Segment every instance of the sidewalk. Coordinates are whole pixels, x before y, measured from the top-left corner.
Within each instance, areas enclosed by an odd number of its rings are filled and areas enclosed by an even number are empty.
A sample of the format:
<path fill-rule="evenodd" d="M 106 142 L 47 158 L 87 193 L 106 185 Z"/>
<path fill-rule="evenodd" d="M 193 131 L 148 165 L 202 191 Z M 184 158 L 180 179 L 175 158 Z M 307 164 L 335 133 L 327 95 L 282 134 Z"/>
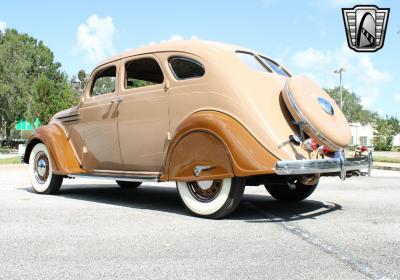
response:
<path fill-rule="evenodd" d="M 400 171 L 400 163 L 396 163 L 380 162 L 373 162 L 373 169 L 380 169 L 387 170 Z"/>

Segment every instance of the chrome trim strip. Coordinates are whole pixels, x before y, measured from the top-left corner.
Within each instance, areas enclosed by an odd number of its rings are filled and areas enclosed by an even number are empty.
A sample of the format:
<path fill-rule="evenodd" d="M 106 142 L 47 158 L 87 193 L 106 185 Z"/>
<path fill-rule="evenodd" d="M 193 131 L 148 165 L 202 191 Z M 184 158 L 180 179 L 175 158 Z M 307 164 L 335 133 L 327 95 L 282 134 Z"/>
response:
<path fill-rule="evenodd" d="M 369 152 L 368 156 L 363 156 L 356 158 L 344 158 L 344 152 L 340 150 L 340 157 L 331 159 L 303 160 L 294 160 L 278 161 L 276 164 L 276 174 L 281 175 L 293 175 L 310 174 L 314 174 L 333 173 L 340 172 L 340 176 L 342 180 L 345 180 L 347 171 L 353 171 L 363 169 L 368 169 L 368 175 L 370 176 L 371 172 L 372 162 L 372 151 Z"/>
<path fill-rule="evenodd" d="M 317 129 L 312 125 L 300 110 L 294 100 L 292 93 L 291 93 L 288 85 L 288 81 L 286 81 L 285 86 L 285 90 L 289 99 L 290 102 L 293 108 L 296 112 L 301 120 L 300 121 L 304 122 L 307 127 L 311 129 L 314 134 L 329 146 L 335 148 L 339 150 L 342 148 L 334 144 Z"/>
<path fill-rule="evenodd" d="M 142 176 L 146 177 L 147 176 L 158 177 L 162 175 L 162 173 L 160 172 L 139 171 L 127 171 L 111 170 L 107 170 L 95 169 L 91 171 L 95 174 L 105 174 L 116 175 L 114 174 L 121 175 Z"/>
<path fill-rule="evenodd" d="M 159 182 L 159 176 L 149 176 L 151 175 L 143 176 L 139 176 L 125 175 L 123 174 L 119 175 L 115 174 L 95 173 L 92 173 L 88 174 L 68 174 L 68 177 L 86 178 L 95 179 L 99 179 L 114 180 L 123 181 L 144 182 Z"/>

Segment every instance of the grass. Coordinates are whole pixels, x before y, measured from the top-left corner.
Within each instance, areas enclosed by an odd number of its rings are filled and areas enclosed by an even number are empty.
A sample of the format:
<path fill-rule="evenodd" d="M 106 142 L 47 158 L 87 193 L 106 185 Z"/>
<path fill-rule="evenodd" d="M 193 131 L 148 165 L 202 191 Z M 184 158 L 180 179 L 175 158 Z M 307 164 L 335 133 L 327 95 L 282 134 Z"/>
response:
<path fill-rule="evenodd" d="M 374 161 L 379 162 L 383 162 L 396 163 L 400 163 L 400 158 L 395 157 L 379 156 L 374 156 L 373 159 Z"/>
<path fill-rule="evenodd" d="M 17 150 L 17 149 L 6 147 L 0 147 L 0 153 L 9 153 Z"/>
<path fill-rule="evenodd" d="M 5 164 L 20 164 L 21 162 L 21 158 L 20 156 L 17 156 L 13 157 L 0 159 L 0 165 Z"/>

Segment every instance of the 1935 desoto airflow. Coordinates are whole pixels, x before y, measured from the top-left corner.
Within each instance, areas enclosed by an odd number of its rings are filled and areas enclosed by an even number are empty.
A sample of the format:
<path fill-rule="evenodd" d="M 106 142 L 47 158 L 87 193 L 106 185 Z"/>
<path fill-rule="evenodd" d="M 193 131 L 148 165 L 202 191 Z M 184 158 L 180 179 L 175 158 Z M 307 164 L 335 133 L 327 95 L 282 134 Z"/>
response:
<path fill-rule="evenodd" d="M 202 217 L 221 218 L 231 213 L 239 205 L 245 185 L 264 185 L 270 194 L 277 199 L 292 202 L 303 200 L 315 190 L 321 176 L 339 176 L 344 179 L 365 168 L 371 168 L 371 152 L 365 155 L 359 152 L 351 156 L 344 150 L 351 140 L 350 128 L 343 114 L 332 98 L 316 84 L 305 77 L 293 76 L 277 62 L 260 53 L 244 48 L 211 42 L 194 40 L 172 42 L 136 49 L 108 59 L 95 68 L 85 88 L 79 105 L 54 115 L 49 124 L 36 130 L 28 141 L 24 161 L 28 163 L 32 185 L 36 192 L 49 194 L 58 192 L 64 177 L 91 177 L 113 179 L 123 188 L 135 188 L 145 181 L 176 181 L 178 192 L 185 206 L 193 213 Z"/>

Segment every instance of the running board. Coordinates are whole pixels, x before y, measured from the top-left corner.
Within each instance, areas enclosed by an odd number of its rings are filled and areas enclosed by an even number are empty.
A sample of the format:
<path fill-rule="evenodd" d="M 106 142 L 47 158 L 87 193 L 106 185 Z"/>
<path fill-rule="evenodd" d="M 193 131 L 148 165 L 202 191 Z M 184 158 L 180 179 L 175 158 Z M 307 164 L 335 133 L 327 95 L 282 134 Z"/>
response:
<path fill-rule="evenodd" d="M 120 181 L 144 182 L 159 182 L 159 177 L 160 179 L 161 174 L 157 172 L 136 173 L 128 173 L 128 172 L 123 174 L 113 173 L 100 173 L 95 172 L 97 173 L 69 174 L 68 173 L 68 177 L 77 178 L 101 179 Z"/>

